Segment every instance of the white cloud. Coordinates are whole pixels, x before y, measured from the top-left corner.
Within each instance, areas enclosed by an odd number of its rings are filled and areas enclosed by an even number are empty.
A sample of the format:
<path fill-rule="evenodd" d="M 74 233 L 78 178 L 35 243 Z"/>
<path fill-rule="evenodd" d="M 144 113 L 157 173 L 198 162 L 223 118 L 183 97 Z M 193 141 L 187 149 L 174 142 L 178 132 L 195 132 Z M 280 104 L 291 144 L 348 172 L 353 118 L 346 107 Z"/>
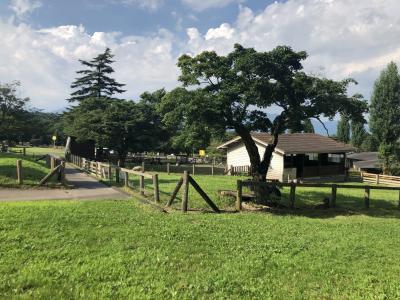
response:
<path fill-rule="evenodd" d="M 341 79 L 350 76 L 358 80 L 360 84 L 355 90 L 363 92 L 365 96 L 369 97 L 373 84 L 372 80 L 386 64 L 392 60 L 400 62 L 400 45 L 398 37 L 400 36 L 400 1 L 396 0 L 381 1 L 377 0 L 350 1 L 346 0 L 289 0 L 285 2 L 276 2 L 268 6 L 261 12 L 257 14 L 247 7 L 240 7 L 240 12 L 234 24 L 223 24 L 218 27 L 209 29 L 204 35 L 200 33 L 194 34 L 197 28 L 191 28 L 191 34 L 188 33 L 189 39 L 187 52 L 195 54 L 203 50 L 214 50 L 222 54 L 230 52 L 234 43 L 240 43 L 248 47 L 254 47 L 260 51 L 266 51 L 283 44 L 292 46 L 295 51 L 305 50 L 310 54 L 305 63 L 306 70 L 321 75 L 337 79 Z"/>
<path fill-rule="evenodd" d="M 22 18 L 27 14 L 31 13 L 36 9 L 42 6 L 42 4 L 40 1 L 30 0 L 11 0 L 10 6 L 9 7 L 14 11 L 18 18 Z"/>
<path fill-rule="evenodd" d="M 168 31 L 162 30 L 151 37 L 135 36 L 129 36 L 121 37 L 119 33 L 111 32 L 96 32 L 90 35 L 83 26 L 65 26 L 36 30 L 23 23 L 17 25 L 0 21 L 0 35 L 4 41 L 0 50 L 0 82 L 10 82 L 14 80 L 21 80 L 24 95 L 31 98 L 33 106 L 49 110 L 55 110 L 69 105 L 66 101 L 72 91 L 69 86 L 76 76 L 75 72 L 83 67 L 78 63 L 79 59 L 89 60 L 102 51 L 106 47 L 110 47 L 115 55 L 116 62 L 113 66 L 115 70 L 114 77 L 120 82 L 127 84 L 126 89 L 128 90 L 122 97 L 137 99 L 142 92 L 164 87 L 171 88 L 177 84 L 178 71 L 176 65 L 176 58 L 172 54 L 173 37 Z"/>
<path fill-rule="evenodd" d="M 221 8 L 235 2 L 241 2 L 243 1 L 233 0 L 181 0 L 181 2 L 190 7 L 194 10 L 198 11 L 202 11 L 211 8 Z"/>

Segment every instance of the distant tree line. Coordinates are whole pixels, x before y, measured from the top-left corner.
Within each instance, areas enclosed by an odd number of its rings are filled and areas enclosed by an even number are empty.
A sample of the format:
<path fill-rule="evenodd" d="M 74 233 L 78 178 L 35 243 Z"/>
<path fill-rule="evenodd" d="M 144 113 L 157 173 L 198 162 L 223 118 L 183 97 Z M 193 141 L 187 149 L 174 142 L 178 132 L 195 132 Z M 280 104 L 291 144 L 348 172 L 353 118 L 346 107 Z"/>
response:
<path fill-rule="evenodd" d="M 351 144 L 363 151 L 379 150 L 384 162 L 384 173 L 394 173 L 398 158 L 400 82 L 397 66 L 392 62 L 376 81 L 370 105 L 358 94 L 347 96 L 348 85 L 356 82 L 352 79 L 335 81 L 306 74 L 303 70 L 302 61 L 307 58 L 306 52 L 296 52 L 286 46 L 280 46 L 268 52 L 258 52 L 253 49 L 235 45 L 234 50 L 226 56 L 220 56 L 212 51 L 206 51 L 195 56 L 182 55 L 177 62 L 181 72 L 179 79 L 182 85 L 168 92 L 163 89 L 143 93 L 136 101 L 118 98 L 125 90 L 125 85 L 113 79 L 113 55 L 109 48 L 89 61 L 80 60 L 83 68 L 77 72 L 77 77 L 71 85 L 72 91 L 68 100 L 72 105 L 62 114 L 50 114 L 28 108 L 29 99 L 16 96 L 19 83 L 3 84 L 0 91 L 1 138 L 16 141 L 50 142 L 52 135 L 56 134 L 62 141 L 65 136 L 74 136 L 78 141 L 93 140 L 98 148 L 113 150 L 123 162 L 128 153 L 146 151 L 192 153 L 204 148 L 216 155 L 215 145 L 228 137 L 239 135 L 243 140 L 250 158 L 254 179 L 265 180 L 272 154 L 279 140 L 279 133 L 314 132 L 312 120 L 320 122 L 340 116 L 336 139 Z M 263 156 L 259 156 L 258 150 L 250 135 L 251 131 L 271 132 L 272 141 Z M 369 112 L 369 127 L 364 116 Z"/>

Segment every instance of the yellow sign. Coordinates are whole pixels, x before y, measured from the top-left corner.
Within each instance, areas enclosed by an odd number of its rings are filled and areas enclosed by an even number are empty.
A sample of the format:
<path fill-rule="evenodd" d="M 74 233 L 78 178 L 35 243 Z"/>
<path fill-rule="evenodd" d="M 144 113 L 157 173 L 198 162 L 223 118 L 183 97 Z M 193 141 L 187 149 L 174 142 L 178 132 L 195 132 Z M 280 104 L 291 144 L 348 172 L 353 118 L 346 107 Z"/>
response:
<path fill-rule="evenodd" d="M 199 150 L 199 155 L 203 157 L 203 156 L 207 155 L 206 154 L 205 150 Z"/>
<path fill-rule="evenodd" d="M 52 140 L 55 141 L 57 140 L 57 137 L 56 136 L 52 136 Z"/>

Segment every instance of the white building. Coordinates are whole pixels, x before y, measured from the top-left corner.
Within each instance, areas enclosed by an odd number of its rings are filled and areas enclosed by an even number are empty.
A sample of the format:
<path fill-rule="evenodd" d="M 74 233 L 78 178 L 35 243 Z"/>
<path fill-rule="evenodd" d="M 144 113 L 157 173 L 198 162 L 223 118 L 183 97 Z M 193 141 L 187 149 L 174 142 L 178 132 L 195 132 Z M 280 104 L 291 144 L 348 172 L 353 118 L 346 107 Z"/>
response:
<path fill-rule="evenodd" d="M 279 136 L 278 143 L 273 155 L 268 173 L 266 178 L 282 181 L 308 177 L 319 177 L 341 175 L 345 175 L 345 165 L 346 153 L 354 151 L 354 148 L 328 137 L 312 133 L 296 133 L 292 134 L 283 134 Z M 219 146 L 218 149 L 227 149 L 227 164 L 229 169 L 236 170 L 245 170 L 249 169 L 250 161 L 247 151 L 240 137 L 237 137 Z M 271 135 L 265 133 L 253 132 L 251 134 L 258 148 L 261 159 L 263 156 L 266 148 L 271 139 Z"/>

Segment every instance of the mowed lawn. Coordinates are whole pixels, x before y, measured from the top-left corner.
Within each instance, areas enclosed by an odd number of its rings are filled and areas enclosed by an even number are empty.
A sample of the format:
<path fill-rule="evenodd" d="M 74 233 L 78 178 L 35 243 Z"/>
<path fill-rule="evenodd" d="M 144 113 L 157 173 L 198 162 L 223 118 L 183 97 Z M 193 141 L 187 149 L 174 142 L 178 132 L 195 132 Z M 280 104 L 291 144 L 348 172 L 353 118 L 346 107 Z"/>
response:
<path fill-rule="evenodd" d="M 46 166 L 44 160 L 37 161 L 31 157 L 27 156 L 24 157 L 21 155 L 4 153 L 0 153 L 0 187 L 18 187 L 17 178 L 17 160 L 20 159 L 22 160 L 22 173 L 24 186 L 30 186 L 37 185 L 41 179 L 47 175 L 50 170 Z"/>
<path fill-rule="evenodd" d="M 398 193 L 372 192 L 371 209 L 367 210 L 361 206 L 345 207 L 359 200 L 362 204 L 362 193 L 346 195 L 338 189 L 338 208 L 334 210 L 319 210 L 312 207 L 326 191 L 299 189 L 300 204 L 305 206 L 292 211 L 282 209 L 274 213 L 189 213 L 185 215 L 179 212 L 163 213 L 134 199 L 127 201 L 55 201 L 0 203 L 0 297 L 45 298 L 51 299 L 68 298 L 108 299 L 121 298 L 151 299 L 158 298 L 248 299 L 289 298 L 306 299 L 396 299 L 400 298 L 400 258 L 399 254 L 400 236 L 400 213 L 396 206 Z M 236 177 L 226 177 L 220 180 L 200 175 L 196 179 L 211 196 L 220 188 L 224 179 L 234 188 Z M 163 192 L 173 188 L 175 179 L 162 175 Z"/>
<path fill-rule="evenodd" d="M 65 152 L 64 148 L 58 148 L 60 147 L 55 148 L 51 147 L 26 147 L 26 153 L 27 155 L 36 156 L 48 154 L 51 154 L 60 156 L 64 156 Z M 12 151 L 22 151 L 23 148 L 21 147 L 13 147 L 9 149 Z"/>

